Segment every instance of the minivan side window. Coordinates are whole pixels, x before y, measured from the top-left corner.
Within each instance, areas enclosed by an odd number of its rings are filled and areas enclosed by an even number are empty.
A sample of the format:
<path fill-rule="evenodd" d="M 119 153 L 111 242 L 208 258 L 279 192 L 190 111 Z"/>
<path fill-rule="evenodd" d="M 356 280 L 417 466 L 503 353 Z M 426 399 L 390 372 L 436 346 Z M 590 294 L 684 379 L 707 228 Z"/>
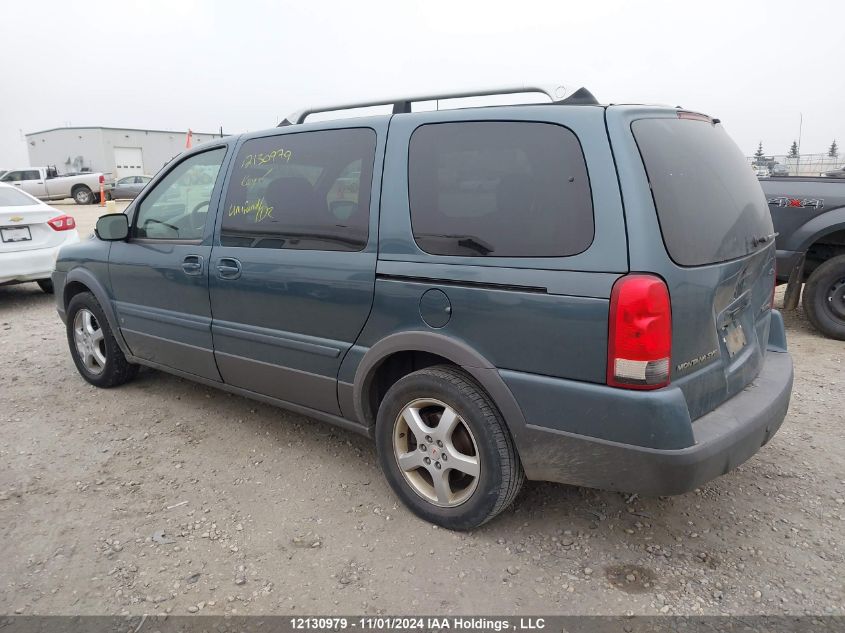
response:
<path fill-rule="evenodd" d="M 226 152 L 226 148 L 219 148 L 191 156 L 174 167 L 149 193 L 142 201 L 137 212 L 133 237 L 144 239 L 160 239 L 201 240 L 203 233 L 212 193 L 219 170 Z"/>
<path fill-rule="evenodd" d="M 484 122 L 454 122 L 423 125 L 412 134 L 409 150 L 409 199 L 414 240 L 423 251 L 436 255 L 480 257 L 562 257 L 581 253 L 592 243 L 594 234 L 593 206 L 585 159 L 578 139 L 569 129 L 549 123 L 488 121 Z"/>
<path fill-rule="evenodd" d="M 251 139 L 245 142 L 238 153 L 228 189 L 222 219 L 220 241 L 223 246 L 235 247 L 339 251 L 359 251 L 365 247 L 368 239 L 370 193 L 376 141 L 376 133 L 370 128 L 353 128 L 296 133 Z"/>

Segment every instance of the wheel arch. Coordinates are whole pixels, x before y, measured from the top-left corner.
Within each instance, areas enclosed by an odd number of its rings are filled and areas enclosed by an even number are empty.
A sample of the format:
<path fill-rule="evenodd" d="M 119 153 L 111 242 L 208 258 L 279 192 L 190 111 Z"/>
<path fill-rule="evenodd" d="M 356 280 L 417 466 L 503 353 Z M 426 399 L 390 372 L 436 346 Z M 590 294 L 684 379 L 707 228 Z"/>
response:
<path fill-rule="evenodd" d="M 811 247 L 831 235 L 845 230 L 845 206 L 818 215 L 795 230 L 785 242 L 783 249 L 799 252 L 805 252 Z"/>
<path fill-rule="evenodd" d="M 372 346 L 365 355 L 356 370 L 353 388 L 353 400 L 357 417 L 365 426 L 372 427 L 375 423 L 378 401 L 374 402 L 374 393 L 385 386 L 377 382 L 380 370 L 384 369 L 391 360 L 410 354 L 421 355 L 423 365 L 414 367 L 411 371 L 427 366 L 445 363 L 454 365 L 463 369 L 485 390 L 501 413 L 514 439 L 525 425 L 524 416 L 515 398 L 502 379 L 494 365 L 476 350 L 462 341 L 434 332 L 417 331 L 392 334 Z M 391 384 L 409 372 L 394 375 Z"/>
<path fill-rule="evenodd" d="M 804 277 L 807 278 L 817 266 L 824 262 L 837 256 L 845 254 L 845 223 L 844 225 L 828 227 L 830 229 L 817 236 L 807 247 L 805 251 L 806 264 L 804 270 Z"/>
<path fill-rule="evenodd" d="M 72 197 L 75 193 L 75 192 L 81 189 L 86 189 L 90 192 L 93 193 L 93 191 L 87 184 L 83 183 L 75 183 L 71 188 L 71 195 Z"/>
<path fill-rule="evenodd" d="M 105 314 L 112 333 L 122 351 L 127 358 L 132 357 L 131 352 L 123 339 L 112 303 L 106 290 L 93 273 L 83 268 L 75 268 L 67 274 L 62 291 L 62 304 L 66 312 L 69 304 L 73 297 L 83 292 L 91 292 L 97 300 Z"/>

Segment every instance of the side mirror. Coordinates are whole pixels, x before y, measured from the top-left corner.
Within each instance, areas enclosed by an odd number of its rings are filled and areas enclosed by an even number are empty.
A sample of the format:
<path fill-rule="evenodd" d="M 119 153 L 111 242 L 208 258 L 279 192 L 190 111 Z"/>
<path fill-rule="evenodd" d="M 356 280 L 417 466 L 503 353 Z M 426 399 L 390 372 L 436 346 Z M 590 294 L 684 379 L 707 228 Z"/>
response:
<path fill-rule="evenodd" d="M 98 238 L 105 241 L 120 241 L 126 239 L 129 233 L 129 226 L 128 217 L 123 213 L 115 213 L 101 216 L 96 222 L 95 233 Z"/>

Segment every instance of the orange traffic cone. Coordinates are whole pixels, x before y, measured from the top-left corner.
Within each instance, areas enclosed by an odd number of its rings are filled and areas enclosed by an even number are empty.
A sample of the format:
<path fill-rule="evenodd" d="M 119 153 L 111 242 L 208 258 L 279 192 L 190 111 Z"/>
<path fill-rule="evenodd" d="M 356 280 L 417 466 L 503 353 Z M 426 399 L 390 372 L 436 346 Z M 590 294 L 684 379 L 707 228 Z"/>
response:
<path fill-rule="evenodd" d="M 186 149 L 190 149 L 192 146 L 192 132 L 190 128 L 187 133 L 186 140 L 186 146 L 185 144 Z"/>

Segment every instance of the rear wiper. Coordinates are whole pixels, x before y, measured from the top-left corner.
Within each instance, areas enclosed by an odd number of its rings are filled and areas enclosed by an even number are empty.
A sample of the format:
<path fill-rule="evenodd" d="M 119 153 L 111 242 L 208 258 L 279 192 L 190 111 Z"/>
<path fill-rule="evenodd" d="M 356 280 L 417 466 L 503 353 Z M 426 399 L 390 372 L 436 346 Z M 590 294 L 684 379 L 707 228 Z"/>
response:
<path fill-rule="evenodd" d="M 457 244 L 461 247 L 476 251 L 484 257 L 493 251 L 489 246 L 476 238 L 467 236 L 469 237 L 459 238 Z"/>

